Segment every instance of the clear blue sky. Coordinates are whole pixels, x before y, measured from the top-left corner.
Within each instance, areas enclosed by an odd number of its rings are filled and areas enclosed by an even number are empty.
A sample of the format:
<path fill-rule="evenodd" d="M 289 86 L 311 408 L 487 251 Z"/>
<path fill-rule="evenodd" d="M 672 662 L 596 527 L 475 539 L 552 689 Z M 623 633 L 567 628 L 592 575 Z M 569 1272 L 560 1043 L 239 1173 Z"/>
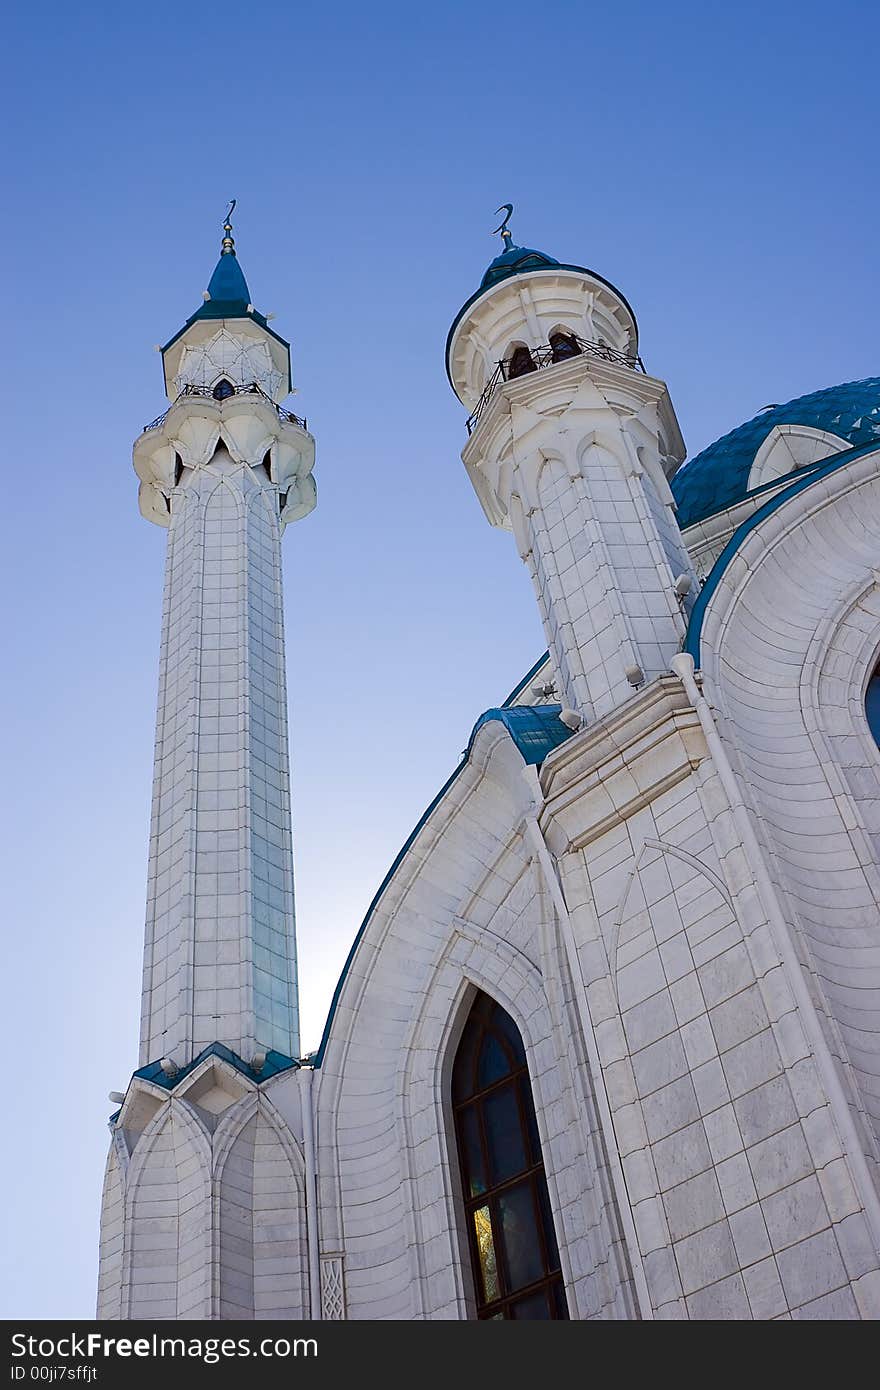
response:
<path fill-rule="evenodd" d="M 4 21 L 4 390 L 4 824 L 5 1261 L 0 1316 L 91 1316 L 109 1089 L 124 1089 L 135 1061 L 164 536 L 138 516 L 131 438 L 164 407 L 156 342 L 165 341 L 197 306 L 215 261 L 226 200 L 237 197 L 236 245 L 256 303 L 293 342 L 297 408 L 317 436 L 319 509 L 285 536 L 286 605 L 304 1048 L 316 1045 L 337 973 L 373 891 L 415 820 L 455 764 L 477 714 L 503 697 L 544 647 L 531 589 L 508 535 L 488 528 L 459 461 L 465 419 L 444 378 L 443 351 L 447 327 L 495 252 L 493 209 L 512 199 L 516 240 L 597 270 L 620 287 L 637 311 L 647 369 L 667 379 L 691 453 L 767 404 L 880 369 L 875 341 L 878 19 L 865 3 L 569 3 L 324 4 L 79 5 L 16 5 Z"/>

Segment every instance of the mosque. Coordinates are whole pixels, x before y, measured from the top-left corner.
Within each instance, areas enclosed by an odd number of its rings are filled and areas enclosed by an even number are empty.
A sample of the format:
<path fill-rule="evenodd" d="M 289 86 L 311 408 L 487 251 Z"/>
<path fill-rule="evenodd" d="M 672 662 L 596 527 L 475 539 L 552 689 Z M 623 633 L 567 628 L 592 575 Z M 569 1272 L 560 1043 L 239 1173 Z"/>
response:
<path fill-rule="evenodd" d="M 643 364 L 635 314 L 621 292 L 596 272 L 514 244 L 507 205 L 501 250 L 455 317 L 445 346 L 448 378 L 467 415 L 462 460 L 489 524 L 507 529 L 533 581 L 548 648 L 500 705 L 476 715 L 467 750 L 391 865 L 352 944 L 317 1053 L 300 1056 L 281 576 L 281 533 L 315 507 L 314 437 L 284 403 L 291 389 L 289 346 L 252 302 L 227 217 L 220 256 L 202 303 L 161 351 L 169 406 L 133 447 L 142 516 L 168 529 L 138 1069 L 115 1102 L 102 1206 L 98 1316 L 105 1319 L 872 1319 L 880 1314 L 880 521 L 880 378 L 834 386 L 766 409 L 689 460 L 666 383 Z"/>

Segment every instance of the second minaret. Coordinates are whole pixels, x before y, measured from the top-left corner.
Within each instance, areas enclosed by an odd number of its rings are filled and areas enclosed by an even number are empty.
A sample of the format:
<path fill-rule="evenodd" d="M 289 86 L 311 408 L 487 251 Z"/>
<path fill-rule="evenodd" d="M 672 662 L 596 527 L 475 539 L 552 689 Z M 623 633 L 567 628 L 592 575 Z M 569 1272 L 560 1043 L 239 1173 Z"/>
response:
<path fill-rule="evenodd" d="M 562 702 L 591 721 L 608 713 L 644 681 L 666 672 L 682 641 L 696 580 L 676 522 L 667 477 L 685 455 L 680 433 L 665 383 L 645 373 L 640 359 L 635 318 L 623 295 L 593 271 L 560 263 L 538 251 L 514 246 L 505 226 L 505 247 L 453 324 L 447 346 L 447 369 L 456 394 L 472 411 L 463 459 L 490 522 L 512 529 L 534 584 Z"/>

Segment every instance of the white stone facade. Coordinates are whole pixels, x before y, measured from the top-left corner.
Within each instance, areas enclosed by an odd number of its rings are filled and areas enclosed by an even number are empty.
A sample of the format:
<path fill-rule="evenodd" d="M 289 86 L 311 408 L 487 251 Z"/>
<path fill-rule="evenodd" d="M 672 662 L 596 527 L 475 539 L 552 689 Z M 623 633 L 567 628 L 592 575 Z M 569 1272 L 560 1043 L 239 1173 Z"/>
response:
<path fill-rule="evenodd" d="M 287 770 L 278 554 L 281 519 L 276 454 L 290 432 L 288 475 L 301 507 L 311 499 L 309 442 L 259 402 L 247 418 L 247 449 L 235 420 L 242 400 L 179 402 L 152 443 L 138 445 L 137 470 L 170 521 L 141 1066 L 114 1124 L 103 1206 L 99 1315 L 106 1317 L 469 1319 L 479 1314 L 449 1084 L 457 1045 L 477 990 L 510 1014 L 523 1039 L 569 1316 L 573 1319 L 874 1319 L 880 1310 L 880 753 L 865 716 L 865 691 L 880 654 L 879 452 L 802 431 L 777 432 L 757 462 L 760 499 L 745 498 L 681 535 L 666 480 L 684 454 L 665 384 L 637 369 L 635 321 L 621 296 L 588 272 L 560 266 L 511 275 L 474 297 L 450 336 L 450 376 L 466 407 L 482 406 L 463 456 L 490 522 L 510 527 L 534 581 L 551 654 L 511 704 L 547 704 L 543 686 L 556 682 L 572 735 L 531 762 L 501 717 L 480 723 L 461 765 L 402 851 L 360 931 L 319 1051 L 297 1070 L 294 1035 L 267 1032 L 255 1003 L 257 858 L 281 857 L 281 892 L 289 892 L 289 820 L 257 819 L 272 798 L 286 806 Z M 585 350 L 487 390 L 494 363 L 522 344 L 535 352 L 560 328 L 631 359 Z M 290 938 L 282 935 L 269 976 L 295 982 Z M 272 1076 L 247 1064 L 271 1046 L 289 1058 Z M 735 553 L 717 564 L 699 602 L 695 568 L 707 574 L 734 532 Z M 274 738 L 256 749 L 257 714 Z M 171 1055 L 180 1076 L 156 1070 Z"/>

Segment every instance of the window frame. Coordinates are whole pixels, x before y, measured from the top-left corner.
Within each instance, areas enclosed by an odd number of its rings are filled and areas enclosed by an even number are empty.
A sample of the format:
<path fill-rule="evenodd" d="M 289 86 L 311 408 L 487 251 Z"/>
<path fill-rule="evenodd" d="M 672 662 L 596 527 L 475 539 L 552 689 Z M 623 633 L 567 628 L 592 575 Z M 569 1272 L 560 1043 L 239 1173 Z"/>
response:
<path fill-rule="evenodd" d="M 543 1155 L 525 1049 L 519 1028 L 506 1010 L 482 990 L 476 994 L 467 1015 L 452 1062 L 449 1092 L 470 1261 L 478 1320 L 516 1320 L 516 1306 L 539 1293 L 544 1295 L 549 1320 L 568 1320 L 570 1316 Z M 510 1271 L 499 1202 L 511 1191 L 528 1188 L 542 1274 L 527 1283 L 515 1286 Z M 525 1165 L 497 1181 L 493 1177 L 486 1103 L 506 1090 L 513 1090 Z M 499 1293 L 494 1298 L 487 1297 L 475 1215 L 483 1207 L 488 1211 Z M 483 1086 L 478 1079 L 479 1061 L 489 1035 L 499 1042 L 509 1066 L 505 1073 Z M 475 1114 L 480 1164 L 485 1182 L 484 1190 L 471 1193 L 472 1166 L 466 1146 L 463 1116 L 468 1109 Z M 470 1060 L 469 1094 L 461 1095 L 461 1075 L 466 1060 Z M 518 1057 L 508 1038 L 512 1028 L 520 1047 Z M 506 1021 L 505 1028 L 492 1027 L 500 1012 Z"/>

